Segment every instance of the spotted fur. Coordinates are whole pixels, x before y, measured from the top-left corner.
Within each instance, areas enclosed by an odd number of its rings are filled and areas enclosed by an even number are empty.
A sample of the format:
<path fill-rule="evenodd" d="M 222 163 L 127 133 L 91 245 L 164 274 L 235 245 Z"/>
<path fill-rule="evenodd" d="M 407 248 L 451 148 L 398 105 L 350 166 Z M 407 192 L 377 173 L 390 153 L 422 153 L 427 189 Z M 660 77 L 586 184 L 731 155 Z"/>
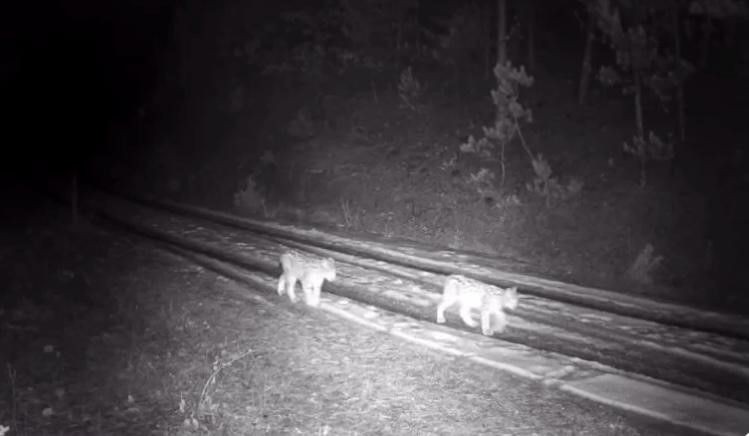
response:
<path fill-rule="evenodd" d="M 480 310 L 481 316 L 481 327 L 483 335 L 492 335 L 495 331 L 491 326 L 492 317 L 496 318 L 498 327 L 497 332 L 503 332 L 507 324 L 507 319 L 503 309 L 513 310 L 517 307 L 518 301 L 517 288 L 513 287 L 505 289 L 494 286 L 460 275 L 451 275 L 446 279 L 443 289 L 442 299 L 437 308 L 437 323 L 445 323 L 444 311 L 455 303 L 459 303 L 459 313 L 462 320 L 468 327 L 474 327 L 478 325 L 471 315 L 471 310 L 476 309 Z"/>

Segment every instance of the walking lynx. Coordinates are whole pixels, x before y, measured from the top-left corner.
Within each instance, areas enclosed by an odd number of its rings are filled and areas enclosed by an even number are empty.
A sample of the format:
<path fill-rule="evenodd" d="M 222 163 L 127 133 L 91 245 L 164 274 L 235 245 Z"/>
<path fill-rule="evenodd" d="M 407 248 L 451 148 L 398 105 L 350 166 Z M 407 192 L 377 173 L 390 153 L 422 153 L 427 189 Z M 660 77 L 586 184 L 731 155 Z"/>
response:
<path fill-rule="evenodd" d="M 498 319 L 498 332 L 503 332 L 508 322 L 504 312 L 505 308 L 513 310 L 517 307 L 518 302 L 517 287 L 504 289 L 494 286 L 460 275 L 449 275 L 444 285 L 442 299 L 437 309 L 437 323 L 445 323 L 444 311 L 457 302 L 460 306 L 459 313 L 464 323 L 470 327 L 478 326 L 471 315 L 471 309 L 479 309 L 481 313 L 481 327 L 483 335 L 492 335 L 495 331 L 491 326 L 492 316 Z"/>
<path fill-rule="evenodd" d="M 283 295 L 285 291 L 289 296 L 290 301 L 294 303 L 297 301 L 295 292 L 296 282 L 300 281 L 305 297 L 305 303 L 310 306 L 315 307 L 319 305 L 322 285 L 325 280 L 332 281 L 336 279 L 336 268 L 334 259 L 330 258 L 319 258 L 296 251 L 286 251 L 280 257 L 280 263 L 283 271 L 279 278 L 277 290 L 278 294 Z"/>

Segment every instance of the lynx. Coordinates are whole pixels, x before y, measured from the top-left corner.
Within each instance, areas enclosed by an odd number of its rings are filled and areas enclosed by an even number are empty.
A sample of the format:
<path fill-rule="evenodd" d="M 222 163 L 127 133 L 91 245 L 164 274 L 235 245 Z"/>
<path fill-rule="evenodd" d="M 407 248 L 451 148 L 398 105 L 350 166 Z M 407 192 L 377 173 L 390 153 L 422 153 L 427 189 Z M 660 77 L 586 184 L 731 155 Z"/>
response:
<path fill-rule="evenodd" d="M 483 334 L 489 336 L 495 334 L 491 324 L 492 316 L 498 317 L 499 325 L 497 331 L 501 333 L 505 328 L 507 324 L 504 308 L 514 310 L 517 306 L 518 302 L 517 287 L 504 289 L 494 286 L 460 275 L 449 275 L 444 285 L 442 299 L 437 309 L 437 323 L 445 323 L 444 311 L 457 302 L 460 304 L 459 314 L 464 323 L 470 327 L 478 326 L 471 315 L 471 309 L 479 309 L 481 313 L 481 328 Z"/>
<path fill-rule="evenodd" d="M 320 302 L 320 296 L 322 285 L 325 280 L 332 281 L 336 279 L 336 270 L 334 258 L 326 258 L 322 259 L 295 251 L 286 251 L 280 257 L 280 262 L 282 269 L 282 273 L 279 278 L 277 290 L 278 294 L 283 295 L 285 291 L 289 296 L 290 301 L 294 304 L 297 300 L 295 292 L 296 282 L 300 281 L 305 297 L 305 303 L 310 306 L 317 307 Z"/>

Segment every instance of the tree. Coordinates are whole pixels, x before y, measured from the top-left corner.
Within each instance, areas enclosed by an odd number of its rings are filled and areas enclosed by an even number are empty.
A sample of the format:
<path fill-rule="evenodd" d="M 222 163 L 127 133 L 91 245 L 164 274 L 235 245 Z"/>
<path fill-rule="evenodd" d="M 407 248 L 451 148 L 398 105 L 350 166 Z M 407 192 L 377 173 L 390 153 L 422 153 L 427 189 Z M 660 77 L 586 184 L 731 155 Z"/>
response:
<path fill-rule="evenodd" d="M 630 142 L 624 142 L 624 151 L 637 157 L 640 164 L 640 185 L 645 186 L 647 182 L 646 165 L 647 161 L 670 160 L 674 157 L 674 147 L 672 141 L 665 141 L 652 131 L 646 131 L 643 110 L 643 101 L 646 89 L 663 103 L 667 102 L 682 85 L 692 70 L 691 65 L 674 53 L 666 50 L 661 36 L 665 33 L 673 33 L 673 8 L 678 7 L 678 3 L 668 0 L 648 2 L 646 6 L 626 0 L 594 0 L 587 3 L 589 13 L 594 15 L 598 29 L 605 37 L 615 56 L 615 64 L 601 67 L 598 79 L 605 84 L 620 86 L 625 93 L 633 95 L 635 115 L 635 134 Z M 683 114 L 683 107 L 679 112 Z"/>

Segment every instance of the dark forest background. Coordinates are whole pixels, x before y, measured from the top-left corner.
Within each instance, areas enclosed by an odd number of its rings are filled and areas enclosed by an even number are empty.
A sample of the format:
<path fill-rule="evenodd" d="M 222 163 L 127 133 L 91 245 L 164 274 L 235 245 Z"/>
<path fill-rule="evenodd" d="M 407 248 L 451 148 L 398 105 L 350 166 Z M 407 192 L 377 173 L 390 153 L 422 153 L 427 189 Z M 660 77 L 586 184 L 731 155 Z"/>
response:
<path fill-rule="evenodd" d="M 553 2 L 498 0 L 450 1 L 399 0 L 257 1 L 222 0 L 214 2 L 184 1 L 66 2 L 17 3 L 3 17 L 0 74 L 6 111 L 4 183 L 66 183 L 73 177 L 122 190 L 157 195 L 274 220 L 312 223 L 356 234 L 406 238 L 536 265 L 541 272 L 571 281 L 743 311 L 748 281 L 742 271 L 748 259 L 746 203 L 748 189 L 746 83 L 749 76 L 749 39 L 746 1 L 706 1 L 569 0 Z"/>

